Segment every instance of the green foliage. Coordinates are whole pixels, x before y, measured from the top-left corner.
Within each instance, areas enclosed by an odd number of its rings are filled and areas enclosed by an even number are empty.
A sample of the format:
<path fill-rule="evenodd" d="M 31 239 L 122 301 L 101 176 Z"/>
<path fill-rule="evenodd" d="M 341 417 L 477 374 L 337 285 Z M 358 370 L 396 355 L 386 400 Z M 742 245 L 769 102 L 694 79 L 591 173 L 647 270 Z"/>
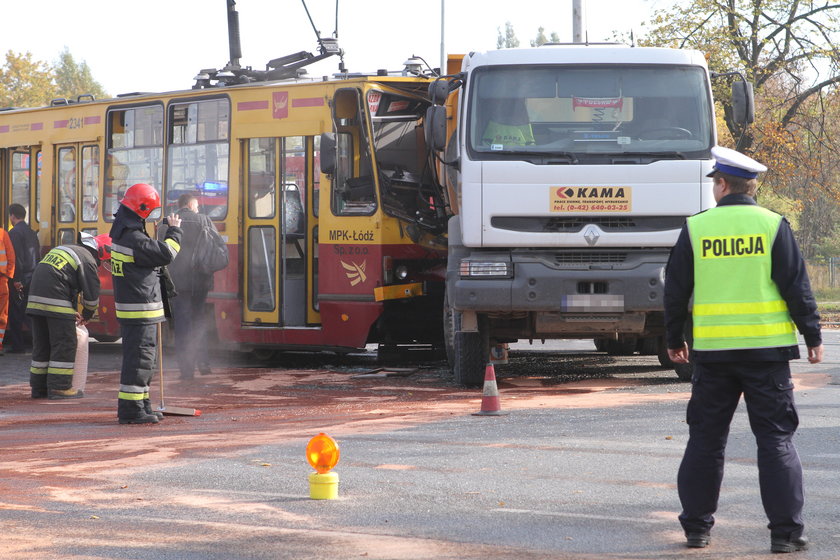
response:
<path fill-rule="evenodd" d="M 54 70 L 57 96 L 75 100 L 80 95 L 91 94 L 98 98 L 102 98 L 107 96 L 104 89 L 92 76 L 91 70 L 85 62 L 77 63 L 66 47 L 60 55 L 59 61 Z"/>
<path fill-rule="evenodd" d="M 41 61 L 33 61 L 31 53 L 17 54 L 10 50 L 6 54 L 5 64 L 0 69 L 0 107 L 28 107 L 46 105 L 54 95 L 54 87 L 52 70 L 47 64 Z"/>
<path fill-rule="evenodd" d="M 836 48 L 840 17 L 840 4 L 826 0 L 681 0 L 671 7 L 655 13 L 647 36 L 637 44 L 698 49 L 706 55 L 712 72 L 742 71 L 754 84 L 756 97 L 756 122 L 746 130 L 731 122 L 719 123 L 719 143 L 739 147 L 768 166 L 759 195 L 761 203 L 786 215 L 790 219 L 805 258 L 840 255 L 835 224 L 840 220 L 840 119 L 839 69 L 840 51 Z M 718 79 L 712 83 L 721 114 L 729 114 L 729 79 Z"/>
<path fill-rule="evenodd" d="M 31 53 L 16 53 L 10 50 L 6 53 L 5 62 L 0 68 L 0 107 L 33 107 L 49 105 L 51 100 L 62 97 L 75 100 L 79 95 L 92 94 L 98 98 L 107 96 L 102 86 L 93 79 L 91 71 L 85 62 L 76 63 L 66 47 L 55 66 L 42 61 L 34 60 Z"/>
<path fill-rule="evenodd" d="M 512 24 L 509 21 L 505 23 L 505 31 L 503 36 L 501 29 L 497 28 L 498 33 L 497 42 L 497 49 L 508 48 L 515 48 L 519 47 L 520 43 L 515 34 Z"/>
<path fill-rule="evenodd" d="M 559 43 L 560 41 L 559 35 L 555 32 L 551 32 L 550 38 L 546 38 L 544 27 L 540 26 L 538 29 L 537 37 L 535 39 L 530 41 L 530 47 L 536 47 L 541 46 L 547 43 Z"/>

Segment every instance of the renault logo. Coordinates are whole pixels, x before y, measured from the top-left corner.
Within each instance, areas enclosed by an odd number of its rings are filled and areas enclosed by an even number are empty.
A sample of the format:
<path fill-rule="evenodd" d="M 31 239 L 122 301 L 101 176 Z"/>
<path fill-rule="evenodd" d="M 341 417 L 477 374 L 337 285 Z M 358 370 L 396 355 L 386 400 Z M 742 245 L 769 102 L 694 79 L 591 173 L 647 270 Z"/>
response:
<path fill-rule="evenodd" d="M 600 236 L 596 227 L 589 225 L 584 232 L 584 238 L 587 242 L 589 246 L 595 246 L 598 241 Z"/>

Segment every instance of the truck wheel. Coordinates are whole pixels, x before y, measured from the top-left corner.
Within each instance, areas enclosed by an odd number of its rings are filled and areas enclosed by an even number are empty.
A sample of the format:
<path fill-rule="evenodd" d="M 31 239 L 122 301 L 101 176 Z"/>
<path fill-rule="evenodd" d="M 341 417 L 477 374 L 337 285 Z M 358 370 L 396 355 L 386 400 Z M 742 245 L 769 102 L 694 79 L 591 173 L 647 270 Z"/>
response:
<path fill-rule="evenodd" d="M 675 365 L 670 359 L 668 355 L 666 342 L 664 336 L 658 338 L 658 342 L 657 355 L 659 362 L 662 367 L 666 369 L 671 369 L 675 367 Z"/>
<path fill-rule="evenodd" d="M 607 354 L 613 356 L 626 356 L 633 355 L 636 349 L 637 342 L 635 338 L 624 338 L 619 340 L 609 339 L 606 346 Z"/>
<path fill-rule="evenodd" d="M 694 362 L 690 361 L 686 364 L 677 364 L 671 361 L 667 354 L 667 346 L 664 337 L 661 337 L 658 356 L 661 364 L 665 367 L 673 368 L 678 377 L 682 381 L 691 381 L 694 370 Z M 690 352 L 693 346 L 693 325 L 692 318 L 689 314 L 684 330 L 685 338 Z"/>
<path fill-rule="evenodd" d="M 477 332 L 460 332 L 455 335 L 455 367 L 453 371 L 455 382 L 463 387 L 475 387 L 482 386 L 489 357 L 489 350 L 488 337 L 481 329 Z"/>
<path fill-rule="evenodd" d="M 637 346 L 637 350 L 640 355 L 657 355 L 658 351 L 658 343 L 659 337 L 645 337 L 638 340 Z"/>
<path fill-rule="evenodd" d="M 444 335 L 448 362 L 456 383 L 465 387 L 474 387 L 483 385 L 485 369 L 489 359 L 489 337 L 485 318 L 479 317 L 479 328 L 477 332 L 459 332 L 461 327 L 461 313 L 451 309 L 444 299 Z"/>
<path fill-rule="evenodd" d="M 688 382 L 691 381 L 693 375 L 694 369 L 694 362 L 690 362 L 686 364 L 673 364 L 674 370 L 680 380 Z"/>

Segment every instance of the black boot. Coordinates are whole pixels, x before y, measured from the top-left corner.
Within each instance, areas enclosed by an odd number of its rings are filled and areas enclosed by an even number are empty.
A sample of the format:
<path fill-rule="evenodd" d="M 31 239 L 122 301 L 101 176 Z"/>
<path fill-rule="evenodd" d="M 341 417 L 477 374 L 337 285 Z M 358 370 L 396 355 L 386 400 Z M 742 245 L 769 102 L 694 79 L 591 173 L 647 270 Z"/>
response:
<path fill-rule="evenodd" d="M 162 412 L 153 410 L 149 399 L 144 399 L 144 410 L 147 415 L 152 415 L 157 417 L 159 421 L 164 419 L 164 415 Z"/>
<path fill-rule="evenodd" d="M 774 553 L 789 553 L 808 550 L 809 544 L 807 537 L 803 536 L 793 538 L 775 537 L 771 537 L 771 551 Z"/>
<path fill-rule="evenodd" d="M 81 390 L 76 390 L 71 388 L 71 389 L 62 390 L 56 389 L 48 389 L 48 398 L 51 400 L 74 399 L 83 398 L 85 393 Z"/>
<path fill-rule="evenodd" d="M 140 416 L 135 417 L 131 418 L 119 418 L 119 424 L 156 424 L 160 421 L 157 416 L 153 414 L 145 414 L 145 413 Z"/>

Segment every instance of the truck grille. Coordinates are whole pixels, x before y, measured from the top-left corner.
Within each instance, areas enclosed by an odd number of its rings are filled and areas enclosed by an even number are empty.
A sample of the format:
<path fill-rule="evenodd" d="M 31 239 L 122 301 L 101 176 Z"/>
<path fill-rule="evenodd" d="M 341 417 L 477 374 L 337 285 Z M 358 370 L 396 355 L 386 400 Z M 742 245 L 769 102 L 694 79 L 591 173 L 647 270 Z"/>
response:
<path fill-rule="evenodd" d="M 626 261 L 628 254 L 624 252 L 607 252 L 582 251 L 578 252 L 568 252 L 558 253 L 553 256 L 557 264 L 587 264 L 610 263 L 622 263 Z"/>
<path fill-rule="evenodd" d="M 685 221 L 685 216 L 642 216 L 628 217 L 606 216 L 554 217 L 508 217 L 498 216 L 491 219 L 492 228 L 524 232 L 567 233 L 574 233 L 582 231 L 587 225 L 596 225 L 605 232 L 623 232 L 632 231 L 641 232 L 666 231 L 681 228 Z"/>

